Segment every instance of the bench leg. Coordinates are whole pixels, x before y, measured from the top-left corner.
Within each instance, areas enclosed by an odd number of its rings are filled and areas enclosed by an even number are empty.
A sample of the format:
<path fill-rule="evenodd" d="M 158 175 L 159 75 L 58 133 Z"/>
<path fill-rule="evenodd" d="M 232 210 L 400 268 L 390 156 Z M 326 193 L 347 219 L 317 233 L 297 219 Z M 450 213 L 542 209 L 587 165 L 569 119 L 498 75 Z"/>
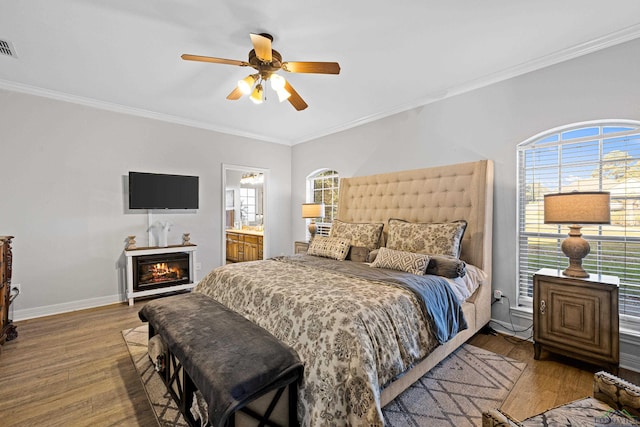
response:
<path fill-rule="evenodd" d="M 183 368 L 181 362 L 168 350 L 166 365 L 163 380 L 169 392 L 176 403 L 179 410 L 189 425 L 193 427 L 200 426 L 199 421 L 195 420 L 191 412 L 191 407 L 193 403 L 193 397 L 197 388 L 188 374 Z"/>
<path fill-rule="evenodd" d="M 289 386 L 289 401 L 288 405 L 289 413 L 289 427 L 297 427 L 299 426 L 297 414 L 297 406 L 298 400 L 297 385 L 297 381 L 293 381 Z"/>

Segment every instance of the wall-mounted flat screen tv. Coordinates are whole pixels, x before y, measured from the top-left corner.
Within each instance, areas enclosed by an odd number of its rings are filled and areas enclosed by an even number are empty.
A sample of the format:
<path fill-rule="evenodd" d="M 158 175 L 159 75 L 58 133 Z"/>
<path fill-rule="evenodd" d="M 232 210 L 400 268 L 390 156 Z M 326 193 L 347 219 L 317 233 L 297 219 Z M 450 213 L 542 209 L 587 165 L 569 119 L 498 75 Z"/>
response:
<path fill-rule="evenodd" d="M 136 172 L 129 172 L 129 209 L 198 209 L 199 205 L 199 177 L 195 176 L 176 175 Z"/>

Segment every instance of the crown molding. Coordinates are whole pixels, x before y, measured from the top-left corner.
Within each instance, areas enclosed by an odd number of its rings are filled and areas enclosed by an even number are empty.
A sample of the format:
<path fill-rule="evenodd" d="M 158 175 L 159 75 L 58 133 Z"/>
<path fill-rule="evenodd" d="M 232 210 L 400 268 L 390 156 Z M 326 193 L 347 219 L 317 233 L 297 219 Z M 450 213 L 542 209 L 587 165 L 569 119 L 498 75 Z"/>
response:
<path fill-rule="evenodd" d="M 86 106 L 98 109 L 156 120 L 197 128 L 213 131 L 226 134 L 268 142 L 286 145 L 291 145 L 289 141 L 285 141 L 263 135 L 256 134 L 242 131 L 236 129 L 217 126 L 210 123 L 188 119 L 180 117 L 122 105 L 79 96 L 33 86 L 18 83 L 0 79 L 0 89 L 23 93 Z"/>
<path fill-rule="evenodd" d="M 640 24 L 637 24 L 603 36 L 550 54 L 464 83 L 459 85 L 435 92 L 419 99 L 345 123 L 341 125 L 326 129 L 321 133 L 309 134 L 293 141 L 292 145 L 308 142 L 331 134 L 343 131 L 396 114 L 481 88 L 563 62 L 639 38 L 640 34 Z"/>
<path fill-rule="evenodd" d="M 261 141 L 292 146 L 310 141 L 359 126 L 409 110 L 433 103 L 450 97 L 468 92 L 585 55 L 629 41 L 640 37 L 640 23 L 606 35 L 553 53 L 461 84 L 456 86 L 444 89 L 406 103 L 395 106 L 361 118 L 287 141 L 236 129 L 219 126 L 209 123 L 122 105 L 73 95 L 47 89 L 12 82 L 0 79 L 0 88 L 9 90 L 78 104 L 104 110 L 136 116 L 243 137 Z"/>

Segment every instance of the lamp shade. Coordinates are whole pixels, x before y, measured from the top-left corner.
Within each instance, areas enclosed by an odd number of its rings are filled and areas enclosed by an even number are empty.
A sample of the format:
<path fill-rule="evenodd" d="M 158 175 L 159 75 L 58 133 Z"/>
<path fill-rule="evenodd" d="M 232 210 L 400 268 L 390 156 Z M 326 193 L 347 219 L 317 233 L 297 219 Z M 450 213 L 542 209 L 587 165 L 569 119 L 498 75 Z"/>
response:
<path fill-rule="evenodd" d="M 551 224 L 610 224 L 610 192 L 570 192 L 568 193 L 557 193 L 544 195 L 544 223 Z"/>
<path fill-rule="evenodd" d="M 238 80 L 237 86 L 243 94 L 247 94 L 251 93 L 251 89 L 252 89 L 255 82 L 256 82 L 257 78 L 258 75 L 249 75 L 243 79 L 239 81 Z"/>
<path fill-rule="evenodd" d="M 306 203 L 302 205 L 302 218 L 324 218 L 324 210 L 325 205 L 321 203 Z"/>
<path fill-rule="evenodd" d="M 251 102 L 252 100 L 255 104 L 259 104 L 263 102 L 263 88 L 261 84 L 259 84 L 261 83 L 257 84 L 253 92 L 250 96 Z"/>

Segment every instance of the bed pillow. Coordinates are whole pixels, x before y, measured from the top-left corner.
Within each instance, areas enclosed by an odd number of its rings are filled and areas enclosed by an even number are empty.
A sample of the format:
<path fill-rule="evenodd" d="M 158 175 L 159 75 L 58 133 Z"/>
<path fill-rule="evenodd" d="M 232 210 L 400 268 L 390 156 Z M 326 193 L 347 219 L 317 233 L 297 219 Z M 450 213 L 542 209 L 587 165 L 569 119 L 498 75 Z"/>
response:
<path fill-rule="evenodd" d="M 460 253 L 462 240 L 467 224 L 466 220 L 461 220 L 445 223 L 411 223 L 403 220 L 395 219 L 389 219 L 388 237 L 386 247 L 391 249 L 424 254 L 436 254 L 453 256 L 457 258 Z"/>
<path fill-rule="evenodd" d="M 350 244 L 353 246 L 360 246 L 365 247 L 370 250 L 378 249 L 384 224 L 382 223 L 352 223 L 339 220 L 334 220 L 331 228 L 330 237 L 337 237 L 350 239 Z"/>
<path fill-rule="evenodd" d="M 470 294 L 473 294 L 478 287 L 487 280 L 488 274 L 483 270 L 476 266 L 470 264 L 466 266 L 467 273 L 464 277 L 453 279 L 455 280 L 459 280 L 464 283 L 468 290 Z"/>
<path fill-rule="evenodd" d="M 344 260 L 349 252 L 350 244 L 350 239 L 331 237 L 319 236 L 315 236 L 310 243 L 307 253 L 308 255 L 312 255 L 340 260 Z"/>
<path fill-rule="evenodd" d="M 424 275 L 429 261 L 429 255 L 394 250 L 383 247 L 379 249 L 376 259 L 371 263 L 371 267 L 380 268 L 384 268 L 402 271 L 418 275 Z"/>
<path fill-rule="evenodd" d="M 370 252 L 368 248 L 359 246 L 351 246 L 348 254 L 346 259 L 355 262 L 368 262 Z"/>
<path fill-rule="evenodd" d="M 464 277 L 466 273 L 466 263 L 458 258 L 446 255 L 432 255 L 431 253 L 429 264 L 426 270 L 426 274 L 436 275 L 448 278 Z"/>
<path fill-rule="evenodd" d="M 473 295 L 477 288 L 484 283 L 488 277 L 487 273 L 481 269 L 470 264 L 466 266 L 469 273 L 462 277 L 446 278 L 457 297 L 460 302 L 464 301 L 472 295 Z"/>

